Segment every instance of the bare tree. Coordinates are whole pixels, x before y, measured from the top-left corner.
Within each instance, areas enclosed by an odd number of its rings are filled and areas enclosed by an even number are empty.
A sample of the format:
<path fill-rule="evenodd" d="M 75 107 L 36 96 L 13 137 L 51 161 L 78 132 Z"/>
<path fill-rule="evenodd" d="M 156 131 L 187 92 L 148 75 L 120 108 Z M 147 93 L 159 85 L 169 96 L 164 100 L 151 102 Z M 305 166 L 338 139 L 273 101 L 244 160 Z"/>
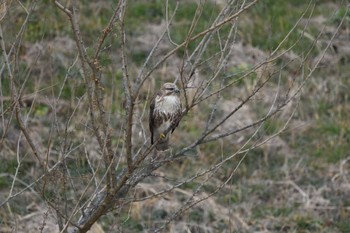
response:
<path fill-rule="evenodd" d="M 235 69 L 236 54 L 251 49 L 243 46 L 239 38 L 239 19 L 256 6 L 258 1 L 222 1 L 219 12 L 209 18 L 203 15 L 204 2 L 199 1 L 186 35 L 180 42 L 174 38 L 177 15 L 182 2 L 163 1 L 165 16 L 161 20 L 161 29 L 149 43 L 146 56 L 140 66 L 135 66 L 130 60 L 132 46 L 127 31 L 128 6 L 133 3 L 126 0 L 109 3 L 114 10 L 105 26 L 91 41 L 81 27 L 81 17 L 86 6 L 80 1 L 55 1 L 47 3 L 12 1 L 6 1 L 1 4 L 0 38 L 2 55 L 0 76 L 1 128 L 0 152 L 7 152 L 6 141 L 10 136 L 15 139 L 16 168 L 13 174 L 3 173 L 11 179 L 11 186 L 7 196 L 0 203 L 0 208 L 11 208 L 14 200 L 19 199 L 24 192 L 30 192 L 53 211 L 60 232 L 86 232 L 105 215 L 112 214 L 122 222 L 121 213 L 134 204 L 164 197 L 181 187 L 194 182 L 196 186 L 162 223 L 153 224 L 148 232 L 169 232 L 169 225 L 188 210 L 218 194 L 233 177 L 240 165 L 251 151 L 267 143 L 285 130 L 297 111 L 303 88 L 318 67 L 342 25 L 346 14 L 340 20 L 337 30 L 332 32 L 328 40 L 320 46 L 320 38 L 326 34 L 326 29 L 321 29 L 301 54 L 291 53 L 304 37 L 315 5 L 312 1 L 291 30 L 269 54 L 258 54 L 253 51 L 250 65 L 241 69 Z M 40 75 L 58 67 L 44 67 L 42 71 L 34 68 L 45 55 L 40 47 L 31 55 L 21 56 L 21 50 L 26 44 L 25 32 L 31 30 L 31 18 L 38 4 L 45 4 L 67 20 L 70 38 L 74 45 L 63 44 L 73 50 L 74 57 L 67 58 L 62 83 L 52 77 L 53 83 L 43 80 L 51 74 Z M 174 143 L 170 151 L 158 152 L 150 143 L 147 122 L 149 100 L 159 83 L 167 80 L 175 82 L 182 88 L 183 116 L 178 131 L 186 130 L 185 123 L 199 120 L 203 123 L 196 133 Z M 230 145 L 228 149 L 218 152 L 216 160 L 189 174 L 173 178 L 169 187 L 140 195 L 145 179 L 169 180 L 169 176 L 155 172 L 161 167 L 197 157 L 200 146 L 213 143 Z M 235 123 L 239 114 L 247 114 L 246 107 L 260 105 L 262 110 L 259 115 L 239 124 Z M 21 27 L 11 29 L 5 21 L 11 16 L 11 8 L 23 13 Z M 204 192 L 204 188 L 225 166 L 229 166 L 228 173 L 212 190 Z M 22 180 L 23 160 L 35 158 L 31 180 Z M 270 134 L 264 134 L 264 125 L 273 118 L 283 122 Z M 299 67 L 299 76 L 291 77 L 283 73 L 291 65 Z M 286 48 L 285 44 L 298 29 L 300 35 Z M 318 57 L 312 65 L 306 62 L 317 50 Z M 22 59 L 27 59 L 28 67 L 24 70 L 19 67 Z M 115 73 L 122 71 L 116 78 L 106 75 L 111 70 Z M 113 62 L 110 66 L 102 64 L 106 56 Z M 70 100 L 63 97 L 67 88 L 71 94 Z M 116 221 L 109 229 L 117 229 L 120 222 Z M 203 30 L 198 26 L 204 19 L 206 26 Z M 43 124 L 47 124 L 48 132 L 42 133 Z M 37 112 L 40 105 L 44 116 Z M 45 217 L 41 229 L 45 228 Z"/>

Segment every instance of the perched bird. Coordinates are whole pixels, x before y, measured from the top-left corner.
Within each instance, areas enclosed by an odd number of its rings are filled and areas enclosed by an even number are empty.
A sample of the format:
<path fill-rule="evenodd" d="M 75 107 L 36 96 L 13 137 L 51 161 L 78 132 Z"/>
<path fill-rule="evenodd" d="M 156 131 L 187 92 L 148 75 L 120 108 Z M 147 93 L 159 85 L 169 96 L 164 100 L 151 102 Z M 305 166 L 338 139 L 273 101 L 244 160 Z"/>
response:
<path fill-rule="evenodd" d="M 178 125 L 181 118 L 182 112 L 182 108 L 179 95 L 180 92 L 176 85 L 172 83 L 165 83 L 160 90 L 155 96 L 152 100 L 150 105 L 149 120 L 149 126 L 151 134 L 151 144 L 156 143 L 156 149 L 160 151 L 168 150 L 169 146 L 170 135 Z"/>

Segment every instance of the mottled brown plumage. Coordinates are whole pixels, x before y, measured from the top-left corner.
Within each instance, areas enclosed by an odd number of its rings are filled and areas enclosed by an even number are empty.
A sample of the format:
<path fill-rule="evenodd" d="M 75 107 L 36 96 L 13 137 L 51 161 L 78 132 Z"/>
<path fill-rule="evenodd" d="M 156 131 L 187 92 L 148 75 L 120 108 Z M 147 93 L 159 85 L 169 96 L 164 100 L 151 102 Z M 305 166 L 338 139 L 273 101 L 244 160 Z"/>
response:
<path fill-rule="evenodd" d="M 171 83 L 165 83 L 160 90 L 153 99 L 150 106 L 149 121 L 149 125 L 151 133 L 151 144 L 156 143 L 156 149 L 162 151 L 167 150 L 169 147 L 170 134 L 173 132 L 178 125 L 181 118 L 182 110 L 181 104 L 179 96 L 179 90 L 175 84 Z"/>

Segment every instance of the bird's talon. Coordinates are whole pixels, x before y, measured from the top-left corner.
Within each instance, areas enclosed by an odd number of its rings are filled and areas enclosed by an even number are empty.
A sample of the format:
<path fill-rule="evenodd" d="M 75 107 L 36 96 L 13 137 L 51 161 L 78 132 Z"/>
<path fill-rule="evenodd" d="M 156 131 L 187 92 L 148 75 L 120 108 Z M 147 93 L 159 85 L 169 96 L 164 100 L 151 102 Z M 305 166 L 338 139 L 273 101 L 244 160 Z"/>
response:
<path fill-rule="evenodd" d="M 160 134 L 160 139 L 165 139 L 166 135 L 165 137 L 165 134 L 161 133 L 163 134 Z"/>

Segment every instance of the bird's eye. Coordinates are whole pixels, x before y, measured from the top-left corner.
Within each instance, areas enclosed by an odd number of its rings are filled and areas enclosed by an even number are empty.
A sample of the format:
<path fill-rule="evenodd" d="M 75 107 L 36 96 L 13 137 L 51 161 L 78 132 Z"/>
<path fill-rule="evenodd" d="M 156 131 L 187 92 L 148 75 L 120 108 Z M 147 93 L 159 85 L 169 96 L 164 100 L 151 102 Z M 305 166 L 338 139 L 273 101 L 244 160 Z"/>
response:
<path fill-rule="evenodd" d="M 175 89 L 173 88 L 166 88 L 166 90 L 170 90 L 171 91 Z"/>

